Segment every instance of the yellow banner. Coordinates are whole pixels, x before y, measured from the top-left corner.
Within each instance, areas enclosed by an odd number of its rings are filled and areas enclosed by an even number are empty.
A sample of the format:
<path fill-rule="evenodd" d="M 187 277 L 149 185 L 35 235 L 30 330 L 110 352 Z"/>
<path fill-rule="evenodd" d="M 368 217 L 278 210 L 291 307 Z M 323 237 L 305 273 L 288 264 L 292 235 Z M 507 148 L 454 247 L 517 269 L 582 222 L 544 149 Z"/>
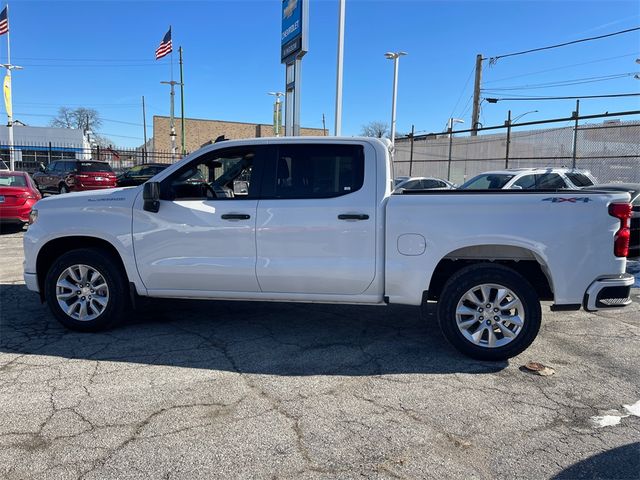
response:
<path fill-rule="evenodd" d="M 6 111 L 8 117 L 12 117 L 12 111 L 11 88 L 11 78 L 8 74 L 4 77 L 3 88 L 4 98 Z"/>

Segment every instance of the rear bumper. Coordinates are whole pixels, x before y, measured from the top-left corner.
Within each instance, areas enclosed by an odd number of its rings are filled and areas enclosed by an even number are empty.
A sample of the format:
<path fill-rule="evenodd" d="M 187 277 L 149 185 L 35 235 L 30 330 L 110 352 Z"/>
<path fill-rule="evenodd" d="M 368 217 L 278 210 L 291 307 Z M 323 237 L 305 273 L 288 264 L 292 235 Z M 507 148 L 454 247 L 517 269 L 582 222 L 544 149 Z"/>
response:
<path fill-rule="evenodd" d="M 7 206 L 0 208 L 0 222 L 13 223 L 20 223 L 18 222 L 27 223 L 29 220 L 29 215 L 32 207 L 32 203 L 28 205 L 15 206 Z"/>
<path fill-rule="evenodd" d="M 631 304 L 630 291 L 635 280 L 633 276 L 629 274 L 623 274 L 618 276 L 598 279 L 591 284 L 585 293 L 583 303 L 584 309 L 588 311 L 595 311 L 606 308 L 619 308 Z"/>

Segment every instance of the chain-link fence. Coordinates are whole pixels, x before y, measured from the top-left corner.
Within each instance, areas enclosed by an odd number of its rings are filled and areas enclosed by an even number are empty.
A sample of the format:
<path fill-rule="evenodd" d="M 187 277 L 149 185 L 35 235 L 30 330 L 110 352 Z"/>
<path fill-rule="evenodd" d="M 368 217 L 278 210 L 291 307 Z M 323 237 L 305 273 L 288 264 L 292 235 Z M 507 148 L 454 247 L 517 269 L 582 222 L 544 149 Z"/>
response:
<path fill-rule="evenodd" d="M 88 160 L 96 160 L 108 162 L 114 171 L 119 172 L 143 163 L 173 163 L 181 159 L 182 155 L 178 153 L 174 155 L 171 151 L 149 151 L 139 148 L 124 148 L 97 146 L 86 148 L 74 145 L 50 142 L 46 144 L 18 144 L 13 146 L 15 169 L 32 173 L 38 170 L 41 164 L 45 166 L 56 160 L 71 160 L 75 159 Z M 0 146 L 0 159 L 10 166 L 10 155 L 9 146 Z"/>
<path fill-rule="evenodd" d="M 470 130 L 399 138 L 395 141 L 394 175 L 399 176 L 431 176 L 446 179 L 459 184 L 480 173 L 488 171 L 509 168 L 542 167 L 572 167 L 588 170 L 602 183 L 617 182 L 640 182 L 640 111 L 557 119 L 511 125 L 506 122 L 504 126 L 481 128 L 478 136 L 455 136 L 470 134 Z"/>

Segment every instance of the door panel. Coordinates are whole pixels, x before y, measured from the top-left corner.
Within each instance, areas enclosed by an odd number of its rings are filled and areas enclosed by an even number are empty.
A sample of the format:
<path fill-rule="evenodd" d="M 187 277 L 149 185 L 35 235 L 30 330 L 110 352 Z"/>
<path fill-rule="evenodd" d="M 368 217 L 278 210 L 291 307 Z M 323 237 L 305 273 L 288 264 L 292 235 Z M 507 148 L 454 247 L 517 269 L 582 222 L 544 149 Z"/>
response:
<path fill-rule="evenodd" d="M 375 228 L 376 222 L 375 151 L 368 145 L 282 145 L 274 152 L 273 167 L 265 169 L 265 181 L 262 194 L 273 198 L 259 200 L 256 231 L 257 241 L 257 275 L 262 292 L 281 293 L 334 294 L 354 295 L 364 292 L 374 279 L 376 271 L 375 258 L 376 247 Z M 370 168 L 364 169 L 365 149 L 367 160 L 371 161 Z M 276 172 L 271 178 L 267 172 Z"/>
<path fill-rule="evenodd" d="M 197 200 L 171 201 L 161 200 L 159 213 L 146 212 L 142 208 L 142 199 L 139 198 L 134 209 L 134 245 L 138 269 L 145 286 L 150 290 L 242 291 L 251 292 L 259 291 L 255 273 L 256 251 L 255 242 L 256 200 Z M 223 220 L 222 215 L 241 214 L 250 217 L 245 220 Z"/>
<path fill-rule="evenodd" d="M 137 267 L 147 290 L 174 290 L 208 292 L 259 292 L 255 270 L 256 254 L 255 224 L 260 182 L 258 181 L 261 169 L 260 147 L 236 147 L 209 151 L 187 163 L 160 183 L 161 196 L 159 212 L 144 211 L 142 195 L 137 199 L 134 207 L 133 238 Z M 233 190 L 234 184 L 241 179 L 248 187 L 237 195 Z"/>

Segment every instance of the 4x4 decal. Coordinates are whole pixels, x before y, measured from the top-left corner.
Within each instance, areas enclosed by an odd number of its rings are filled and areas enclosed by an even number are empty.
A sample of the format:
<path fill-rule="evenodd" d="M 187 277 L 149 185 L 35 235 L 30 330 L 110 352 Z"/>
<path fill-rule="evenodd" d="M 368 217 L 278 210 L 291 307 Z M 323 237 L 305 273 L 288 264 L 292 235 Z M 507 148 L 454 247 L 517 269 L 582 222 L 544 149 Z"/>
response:
<path fill-rule="evenodd" d="M 568 197 L 570 198 L 562 197 L 549 197 L 542 200 L 543 201 L 549 201 L 553 203 L 561 203 L 565 202 L 574 203 L 580 202 L 587 203 L 593 200 L 589 197 Z"/>

